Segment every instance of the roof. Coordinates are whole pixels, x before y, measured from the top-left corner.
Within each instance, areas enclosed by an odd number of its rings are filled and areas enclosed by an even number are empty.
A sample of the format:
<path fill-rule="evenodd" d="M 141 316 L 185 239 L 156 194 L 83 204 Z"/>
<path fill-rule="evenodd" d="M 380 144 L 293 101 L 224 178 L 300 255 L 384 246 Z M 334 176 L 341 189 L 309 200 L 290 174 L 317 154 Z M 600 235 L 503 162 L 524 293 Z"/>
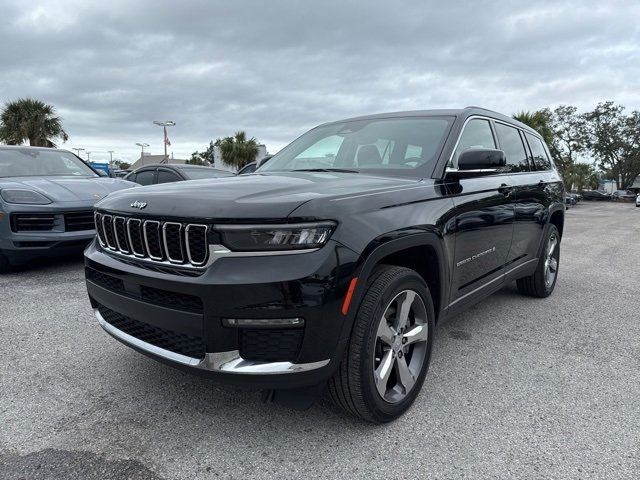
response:
<path fill-rule="evenodd" d="M 206 166 L 186 164 L 164 164 L 147 164 L 138 168 L 154 168 L 161 167 L 169 169 L 184 170 L 197 170 L 197 169 L 213 171 L 228 174 L 234 174 L 226 170 L 218 169 L 212 167 Z M 134 169 L 130 170 L 134 172 Z"/>
<path fill-rule="evenodd" d="M 473 115 L 481 115 L 489 117 L 516 125 L 523 129 L 533 133 L 539 135 L 537 132 L 527 125 L 520 122 L 506 115 L 478 106 L 470 106 L 460 109 L 438 109 L 424 110 L 404 111 L 381 113 L 361 116 L 349 118 L 337 121 L 327 122 L 321 126 L 351 121 L 368 120 L 387 118 L 426 117 L 424 116 L 442 116 L 467 117 Z"/>

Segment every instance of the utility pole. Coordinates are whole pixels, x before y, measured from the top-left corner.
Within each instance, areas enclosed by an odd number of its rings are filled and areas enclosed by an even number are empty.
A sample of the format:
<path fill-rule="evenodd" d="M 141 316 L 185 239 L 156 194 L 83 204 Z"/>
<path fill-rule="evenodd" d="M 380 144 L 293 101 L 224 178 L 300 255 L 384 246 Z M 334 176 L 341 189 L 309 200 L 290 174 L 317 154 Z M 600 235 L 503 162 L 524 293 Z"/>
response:
<path fill-rule="evenodd" d="M 167 135 L 167 127 L 170 126 L 175 126 L 176 124 L 175 122 L 167 120 L 168 121 L 156 121 L 152 122 L 156 125 L 164 127 L 163 128 L 163 132 L 164 136 L 163 140 L 164 146 L 164 156 L 168 161 L 167 150 L 167 145 L 171 145 Z"/>
<path fill-rule="evenodd" d="M 83 148 L 72 148 L 72 150 L 76 151 L 77 156 L 80 157 L 80 152 L 86 150 Z"/>
<path fill-rule="evenodd" d="M 114 151 L 108 151 L 108 152 L 110 155 L 109 167 L 112 168 L 113 168 L 113 155 Z"/>
<path fill-rule="evenodd" d="M 90 159 L 90 154 L 92 153 L 88 151 L 86 152 L 87 156 L 87 160 L 89 163 Z"/>

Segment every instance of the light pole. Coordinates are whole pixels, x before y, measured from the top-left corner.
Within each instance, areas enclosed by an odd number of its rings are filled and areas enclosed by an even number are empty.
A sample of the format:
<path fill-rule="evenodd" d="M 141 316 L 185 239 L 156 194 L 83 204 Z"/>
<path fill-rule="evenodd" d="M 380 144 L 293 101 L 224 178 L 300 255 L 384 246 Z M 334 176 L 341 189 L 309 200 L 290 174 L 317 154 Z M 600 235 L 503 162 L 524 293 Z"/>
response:
<path fill-rule="evenodd" d="M 83 148 L 72 148 L 72 150 L 76 151 L 77 156 L 80 157 L 80 152 L 86 150 Z"/>
<path fill-rule="evenodd" d="M 141 159 L 144 155 L 144 148 L 149 146 L 149 144 L 145 143 L 136 143 L 136 145 L 141 147 Z"/>
<path fill-rule="evenodd" d="M 90 154 L 92 153 L 88 151 L 86 152 L 87 156 L 87 160 L 89 163 L 90 159 Z"/>
<path fill-rule="evenodd" d="M 163 141 L 164 145 L 164 153 L 165 159 L 168 159 L 167 154 L 167 145 L 171 145 L 167 135 L 167 127 L 170 126 L 175 126 L 176 124 L 175 122 L 171 121 L 154 121 L 153 123 L 156 125 L 161 126 L 163 127 L 164 139 Z"/>
<path fill-rule="evenodd" d="M 109 164 L 110 168 L 113 168 L 113 155 L 114 151 L 108 151 L 108 152 L 110 155 L 110 159 Z"/>

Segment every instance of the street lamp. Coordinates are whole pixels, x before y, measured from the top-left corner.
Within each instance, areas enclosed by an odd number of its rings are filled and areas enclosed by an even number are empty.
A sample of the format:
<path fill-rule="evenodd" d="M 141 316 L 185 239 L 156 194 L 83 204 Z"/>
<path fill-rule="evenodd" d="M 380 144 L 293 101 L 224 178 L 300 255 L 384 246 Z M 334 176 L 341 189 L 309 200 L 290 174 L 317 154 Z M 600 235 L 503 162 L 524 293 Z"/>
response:
<path fill-rule="evenodd" d="M 163 143 L 164 141 L 164 154 L 166 160 L 167 158 L 167 145 L 171 145 L 167 135 L 167 127 L 176 125 L 176 123 L 172 121 L 155 121 L 153 122 L 155 125 L 162 126 L 163 128 L 164 138 Z"/>
<path fill-rule="evenodd" d="M 149 144 L 145 143 L 136 143 L 136 145 L 141 147 L 141 159 L 144 155 L 144 148 L 149 146 Z"/>
<path fill-rule="evenodd" d="M 110 157 L 109 165 L 112 169 L 113 163 L 113 155 L 114 151 L 108 151 L 108 152 L 110 155 Z"/>
<path fill-rule="evenodd" d="M 92 153 L 88 151 L 86 152 L 87 156 L 87 160 L 89 163 L 90 159 L 90 154 Z"/>
<path fill-rule="evenodd" d="M 83 148 L 72 148 L 72 150 L 76 151 L 77 156 L 80 157 L 80 152 L 86 150 Z"/>

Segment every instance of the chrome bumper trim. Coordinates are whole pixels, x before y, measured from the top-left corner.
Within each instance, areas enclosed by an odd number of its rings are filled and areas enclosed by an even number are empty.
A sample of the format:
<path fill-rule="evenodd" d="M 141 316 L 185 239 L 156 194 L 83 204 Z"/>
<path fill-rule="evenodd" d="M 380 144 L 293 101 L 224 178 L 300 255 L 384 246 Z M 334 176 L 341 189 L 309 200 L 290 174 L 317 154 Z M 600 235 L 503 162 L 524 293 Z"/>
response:
<path fill-rule="evenodd" d="M 206 353 L 204 358 L 198 359 L 175 353 L 140 340 L 114 327 L 104 320 L 98 309 L 94 309 L 94 313 L 101 327 L 112 336 L 126 343 L 149 353 L 180 364 L 195 368 L 209 371 L 236 374 L 269 375 L 304 372 L 317 369 L 325 366 L 329 363 L 330 359 L 322 360 L 317 362 L 296 364 L 291 362 L 260 362 L 242 359 L 238 350 L 224 352 Z"/>

